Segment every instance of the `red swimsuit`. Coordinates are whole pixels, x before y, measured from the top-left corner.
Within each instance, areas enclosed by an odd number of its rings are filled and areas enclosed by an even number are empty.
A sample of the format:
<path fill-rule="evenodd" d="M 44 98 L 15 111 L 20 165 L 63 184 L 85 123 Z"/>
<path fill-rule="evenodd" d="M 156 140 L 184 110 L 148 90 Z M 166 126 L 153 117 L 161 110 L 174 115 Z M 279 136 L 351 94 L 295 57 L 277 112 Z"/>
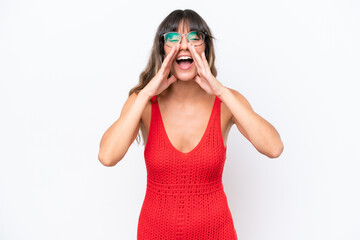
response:
<path fill-rule="evenodd" d="M 152 100 L 150 128 L 144 154 L 147 171 L 147 189 L 139 217 L 137 236 L 137 240 L 184 240 L 207 240 L 211 239 L 236 240 L 237 236 L 232 217 L 223 188 L 222 179 L 223 169 L 226 157 L 226 147 L 224 146 L 220 123 L 220 108 L 221 100 L 216 97 L 205 133 L 196 147 L 188 153 L 181 152 L 174 147 L 167 136 L 161 116 L 157 100 L 154 96 Z"/>

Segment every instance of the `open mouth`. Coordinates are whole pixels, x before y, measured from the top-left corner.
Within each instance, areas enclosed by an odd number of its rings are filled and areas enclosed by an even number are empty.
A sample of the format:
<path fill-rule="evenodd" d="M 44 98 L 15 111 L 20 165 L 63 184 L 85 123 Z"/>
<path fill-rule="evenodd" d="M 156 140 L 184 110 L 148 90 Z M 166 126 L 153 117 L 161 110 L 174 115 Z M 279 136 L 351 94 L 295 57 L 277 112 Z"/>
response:
<path fill-rule="evenodd" d="M 189 69 L 193 64 L 193 59 L 189 57 L 180 57 L 177 61 L 176 59 L 177 65 L 178 65 L 180 69 L 185 70 Z"/>

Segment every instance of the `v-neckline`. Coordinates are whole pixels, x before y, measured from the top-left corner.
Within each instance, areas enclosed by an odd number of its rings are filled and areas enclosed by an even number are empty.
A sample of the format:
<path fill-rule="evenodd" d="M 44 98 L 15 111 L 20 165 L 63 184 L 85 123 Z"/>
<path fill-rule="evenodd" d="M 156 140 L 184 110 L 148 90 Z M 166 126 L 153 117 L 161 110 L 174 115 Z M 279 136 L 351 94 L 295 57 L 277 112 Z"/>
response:
<path fill-rule="evenodd" d="M 170 140 L 170 139 L 166 131 L 165 127 L 161 113 L 158 100 L 155 101 L 157 101 L 157 105 L 160 121 L 164 135 L 165 135 L 166 141 L 171 148 L 177 153 L 183 155 L 187 155 L 192 153 L 196 151 L 200 146 L 204 140 L 209 130 L 211 121 L 213 117 L 215 111 L 216 97 L 217 99 L 216 95 L 213 103 L 212 108 L 209 119 L 208 120 L 206 128 L 201 138 L 194 148 L 188 152 L 182 152 L 175 147 Z"/>

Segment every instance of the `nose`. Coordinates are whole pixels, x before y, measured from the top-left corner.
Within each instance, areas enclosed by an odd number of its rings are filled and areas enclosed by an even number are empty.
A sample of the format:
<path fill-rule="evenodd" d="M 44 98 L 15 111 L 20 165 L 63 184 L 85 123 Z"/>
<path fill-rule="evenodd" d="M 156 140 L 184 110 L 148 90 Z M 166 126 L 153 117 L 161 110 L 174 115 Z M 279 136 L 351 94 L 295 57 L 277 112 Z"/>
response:
<path fill-rule="evenodd" d="M 188 47 L 188 43 L 186 34 L 182 34 L 181 41 L 180 40 L 181 49 L 187 49 Z"/>

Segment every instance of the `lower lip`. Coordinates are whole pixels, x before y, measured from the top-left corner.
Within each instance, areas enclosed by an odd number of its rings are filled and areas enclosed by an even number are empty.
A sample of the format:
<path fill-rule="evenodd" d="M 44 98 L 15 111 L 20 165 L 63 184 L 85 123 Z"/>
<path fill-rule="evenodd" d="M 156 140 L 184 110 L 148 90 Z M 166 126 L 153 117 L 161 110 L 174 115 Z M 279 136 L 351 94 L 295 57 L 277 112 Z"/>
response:
<path fill-rule="evenodd" d="M 193 66 L 194 62 L 194 60 L 188 67 L 184 67 L 180 66 L 175 60 L 176 65 L 181 69 L 183 70 L 187 70 L 191 68 Z"/>

